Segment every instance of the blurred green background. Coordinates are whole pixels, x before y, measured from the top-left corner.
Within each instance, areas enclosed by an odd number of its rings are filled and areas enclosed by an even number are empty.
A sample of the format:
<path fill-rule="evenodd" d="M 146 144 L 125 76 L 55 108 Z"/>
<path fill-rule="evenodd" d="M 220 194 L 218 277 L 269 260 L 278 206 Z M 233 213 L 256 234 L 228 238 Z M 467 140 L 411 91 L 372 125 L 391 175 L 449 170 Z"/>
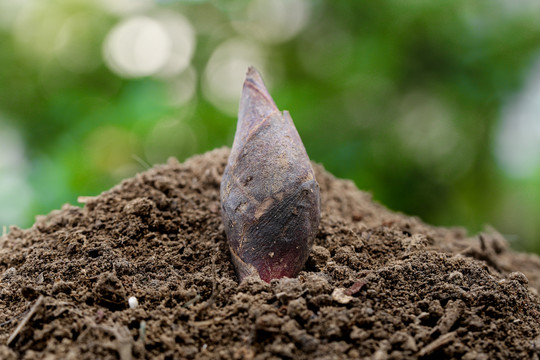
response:
<path fill-rule="evenodd" d="M 289 109 L 309 154 L 338 177 L 354 179 L 359 188 L 370 191 L 383 204 L 441 226 L 464 225 L 472 234 L 491 224 L 507 237 L 515 248 L 540 252 L 540 4 L 535 1 L 489 0 L 413 1 L 265 0 L 237 1 L 65 0 L 0 0 L 0 225 L 31 226 L 36 214 L 45 214 L 67 202 L 75 204 L 79 195 L 96 195 L 151 164 L 162 163 L 171 155 L 182 161 L 191 155 L 232 143 L 241 84 L 248 65 L 254 64 L 262 73 L 280 109 Z"/>

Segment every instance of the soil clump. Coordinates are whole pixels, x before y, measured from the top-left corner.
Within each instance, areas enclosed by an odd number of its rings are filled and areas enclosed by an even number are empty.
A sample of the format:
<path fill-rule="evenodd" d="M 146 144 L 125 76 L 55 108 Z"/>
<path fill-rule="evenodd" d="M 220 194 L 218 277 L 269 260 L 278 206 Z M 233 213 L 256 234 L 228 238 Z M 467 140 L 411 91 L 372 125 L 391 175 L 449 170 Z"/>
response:
<path fill-rule="evenodd" d="M 180 165 L 175 159 L 137 175 L 96 197 L 83 199 L 84 207 L 66 206 L 38 219 L 29 230 L 14 229 L 0 239 L 0 359 L 122 359 L 394 359 L 540 359 L 540 259 L 534 255 L 513 252 L 501 235 L 492 229 L 472 238 L 463 229 L 430 227 L 417 218 L 389 211 L 349 181 L 337 179 L 316 164 L 315 173 L 321 188 L 322 209 L 320 229 L 307 264 L 297 278 L 274 280 L 269 284 L 251 277 L 239 285 L 230 258 L 220 214 L 219 187 L 229 150 L 224 147 L 190 159 Z M 132 295 L 138 299 L 138 306 L 132 309 L 127 302 Z"/>

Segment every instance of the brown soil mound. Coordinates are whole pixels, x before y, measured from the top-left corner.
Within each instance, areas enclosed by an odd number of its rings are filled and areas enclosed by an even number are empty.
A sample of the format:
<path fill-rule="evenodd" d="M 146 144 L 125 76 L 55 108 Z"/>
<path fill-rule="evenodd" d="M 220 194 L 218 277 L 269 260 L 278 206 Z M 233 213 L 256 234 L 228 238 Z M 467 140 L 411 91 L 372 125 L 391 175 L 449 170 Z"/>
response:
<path fill-rule="evenodd" d="M 229 150 L 221 148 L 180 164 L 174 160 L 133 177 L 99 196 L 87 200 L 84 209 L 68 205 L 42 218 L 29 230 L 14 229 L 0 240 L 0 359 L 52 359 L 218 359 L 335 359 L 371 357 L 375 359 L 457 358 L 470 359 L 538 359 L 540 352 L 540 303 L 537 291 L 540 287 L 540 261 L 537 256 L 512 253 L 504 239 L 494 231 L 471 239 L 460 229 L 433 228 L 417 219 L 394 213 L 371 201 L 370 196 L 356 189 L 352 182 L 336 179 L 319 167 L 315 168 L 321 188 L 322 208 L 321 227 L 307 265 L 298 278 L 275 280 L 270 284 L 251 278 L 239 286 L 231 263 L 219 213 L 219 183 Z M 138 298 L 138 308 L 128 307 L 129 296 Z"/>

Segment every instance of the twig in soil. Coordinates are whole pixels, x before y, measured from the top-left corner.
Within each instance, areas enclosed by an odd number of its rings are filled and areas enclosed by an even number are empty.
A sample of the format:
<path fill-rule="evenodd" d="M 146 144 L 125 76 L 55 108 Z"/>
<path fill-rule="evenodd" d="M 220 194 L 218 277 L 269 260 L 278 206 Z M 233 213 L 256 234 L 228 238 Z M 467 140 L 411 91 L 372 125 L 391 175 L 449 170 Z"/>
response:
<path fill-rule="evenodd" d="M 460 299 L 453 301 L 451 299 L 446 307 L 444 315 L 440 319 L 435 328 L 432 329 L 431 334 L 432 338 L 436 335 L 444 335 L 449 332 L 449 331 L 460 318 L 465 310 L 465 304 Z"/>
<path fill-rule="evenodd" d="M 184 304 L 183 307 L 186 308 L 188 307 L 196 302 L 201 299 L 201 295 L 199 294 L 198 293 L 195 297 Z"/>
<path fill-rule="evenodd" d="M 372 232 L 370 229 L 367 233 L 367 236 L 365 240 L 367 243 L 370 239 L 372 234 Z"/>
<path fill-rule="evenodd" d="M 456 335 L 456 331 L 453 331 L 441 336 L 421 349 L 419 352 L 419 356 L 422 357 L 429 354 L 443 346 L 451 342 L 455 339 Z"/>
<path fill-rule="evenodd" d="M 479 259 L 485 261 L 496 270 L 502 274 L 505 267 L 501 264 L 492 248 L 487 246 L 485 238 L 483 234 L 479 234 L 479 238 L 481 249 L 481 251 Z"/>
<path fill-rule="evenodd" d="M 8 320 L 1 323 L 0 322 L 0 327 L 2 327 L 9 324 L 14 321 L 18 319 L 24 315 L 28 312 L 28 310 L 23 312 L 22 313 L 15 316 Z"/>
<path fill-rule="evenodd" d="M 212 257 L 212 261 L 211 265 L 213 277 L 212 280 L 212 292 L 204 307 L 204 309 L 205 309 L 213 305 L 215 299 L 217 287 L 217 275 L 215 263 L 216 257 L 218 253 L 218 250 L 216 246 L 216 250 L 214 252 L 214 256 Z"/>
<path fill-rule="evenodd" d="M 499 261 L 495 252 L 487 243 L 484 234 L 479 234 L 478 237 L 480 244 L 480 248 L 470 246 L 460 252 L 460 254 L 466 256 L 474 258 L 485 262 L 494 269 L 500 273 L 504 273 L 504 271 L 509 271 L 509 267 Z"/>
<path fill-rule="evenodd" d="M 28 313 L 25 317 L 19 324 L 9 338 L 6 344 L 10 346 L 19 334 L 24 327 L 36 312 L 43 302 L 44 300 L 44 296 L 40 295 Z"/>
<path fill-rule="evenodd" d="M 139 341 L 141 341 L 144 345 L 145 340 L 146 328 L 146 321 L 142 320 L 139 327 Z"/>
<path fill-rule="evenodd" d="M 139 337 L 137 341 L 142 345 L 140 349 L 142 357 L 142 358 L 146 358 L 146 354 L 145 356 L 146 350 L 145 344 L 146 328 L 146 321 L 142 320 L 139 327 Z"/>
<path fill-rule="evenodd" d="M 486 252 L 487 250 L 487 249 L 484 237 L 482 234 L 479 234 L 479 239 L 482 252 Z"/>

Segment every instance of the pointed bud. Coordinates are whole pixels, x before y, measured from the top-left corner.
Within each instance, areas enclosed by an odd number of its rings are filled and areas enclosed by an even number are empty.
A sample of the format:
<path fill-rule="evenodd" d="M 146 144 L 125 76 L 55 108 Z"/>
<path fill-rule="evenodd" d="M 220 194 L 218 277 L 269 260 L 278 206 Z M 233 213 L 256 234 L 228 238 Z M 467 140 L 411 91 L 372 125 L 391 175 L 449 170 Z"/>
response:
<path fill-rule="evenodd" d="M 233 260 L 240 282 L 247 276 L 257 274 L 265 281 L 283 277 L 295 277 L 302 268 L 310 252 L 320 219 L 320 204 L 319 187 L 305 149 L 288 112 L 280 112 L 268 92 L 259 73 L 251 66 L 244 83 L 237 128 L 232 150 L 222 179 L 221 190 L 222 217 Z"/>

